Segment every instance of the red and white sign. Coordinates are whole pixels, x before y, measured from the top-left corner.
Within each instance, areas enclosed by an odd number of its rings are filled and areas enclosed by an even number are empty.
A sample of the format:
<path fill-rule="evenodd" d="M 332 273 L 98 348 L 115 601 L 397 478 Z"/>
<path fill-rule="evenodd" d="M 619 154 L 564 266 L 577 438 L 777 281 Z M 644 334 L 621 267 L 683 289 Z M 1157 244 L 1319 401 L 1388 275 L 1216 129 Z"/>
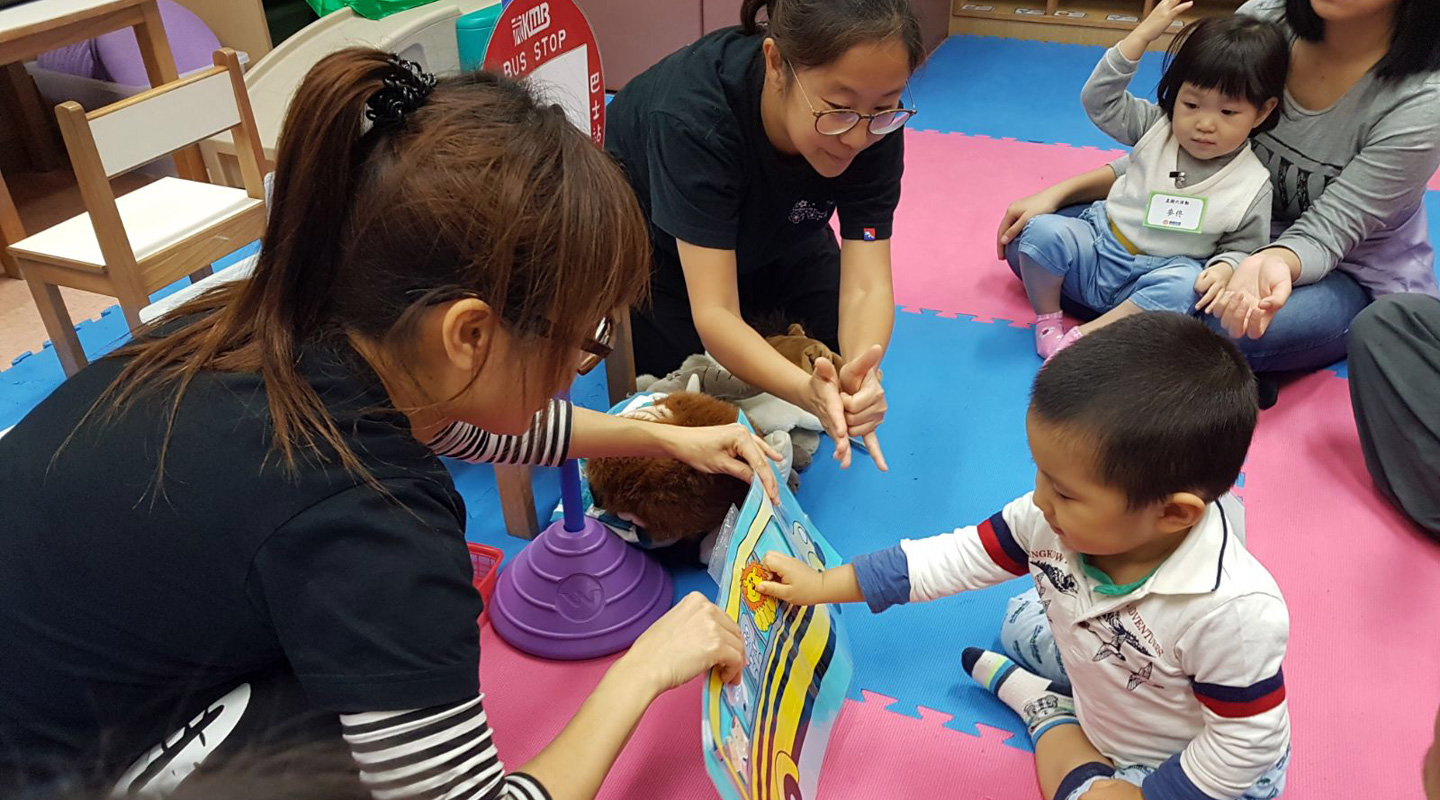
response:
<path fill-rule="evenodd" d="M 604 82 L 599 49 L 593 32 L 584 14 L 573 0 L 513 0 L 500 14 L 486 52 L 483 68 L 511 77 L 522 78 L 537 86 L 548 99 L 565 109 L 568 118 L 598 145 L 603 144 L 605 108 Z"/>

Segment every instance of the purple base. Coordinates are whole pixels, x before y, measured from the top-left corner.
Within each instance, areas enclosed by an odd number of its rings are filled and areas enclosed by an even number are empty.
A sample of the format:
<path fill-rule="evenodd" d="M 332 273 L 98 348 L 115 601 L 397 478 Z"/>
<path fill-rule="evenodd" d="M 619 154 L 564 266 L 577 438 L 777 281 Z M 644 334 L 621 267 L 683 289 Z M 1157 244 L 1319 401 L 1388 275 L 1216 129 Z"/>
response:
<path fill-rule="evenodd" d="M 493 597 L 490 619 L 496 633 L 509 644 L 532 655 L 559 660 L 579 660 L 608 655 L 629 647 L 650 625 L 670 608 L 674 596 L 670 576 L 643 551 L 629 546 L 594 519 L 586 518 L 582 531 L 567 532 L 562 521 L 550 525 L 501 572 Z"/>

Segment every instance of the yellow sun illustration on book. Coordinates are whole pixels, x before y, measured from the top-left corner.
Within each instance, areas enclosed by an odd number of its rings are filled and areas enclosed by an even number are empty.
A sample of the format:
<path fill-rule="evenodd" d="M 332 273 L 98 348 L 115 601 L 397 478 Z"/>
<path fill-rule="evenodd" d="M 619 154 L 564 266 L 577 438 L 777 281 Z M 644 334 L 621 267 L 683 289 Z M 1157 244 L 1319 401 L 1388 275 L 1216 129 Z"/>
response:
<path fill-rule="evenodd" d="M 774 574 L 760 563 L 751 563 L 743 571 L 740 582 L 743 600 L 752 613 L 757 628 L 764 633 L 775 622 L 777 602 L 775 598 L 760 593 L 757 588 L 759 583 L 773 579 Z"/>

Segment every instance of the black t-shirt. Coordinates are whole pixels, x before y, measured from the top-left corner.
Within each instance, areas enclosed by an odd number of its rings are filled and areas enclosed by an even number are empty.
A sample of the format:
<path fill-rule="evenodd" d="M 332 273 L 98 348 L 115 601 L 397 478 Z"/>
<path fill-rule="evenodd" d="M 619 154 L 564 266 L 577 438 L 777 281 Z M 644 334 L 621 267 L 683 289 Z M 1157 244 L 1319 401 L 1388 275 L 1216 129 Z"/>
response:
<path fill-rule="evenodd" d="M 349 444 L 386 492 L 366 484 L 331 457 L 310 456 L 291 474 L 273 450 L 264 382 L 254 374 L 201 373 L 186 392 L 169 443 L 161 492 L 154 489 L 169 397 L 149 395 L 116 420 L 88 422 L 52 462 L 51 458 L 123 366 L 115 358 L 98 361 L 65 383 L 0 440 L 0 767 L 44 775 L 48 766 L 93 757 L 102 731 L 131 727 L 193 695 L 267 669 L 290 668 L 316 707 L 341 712 L 396 710 L 456 702 L 478 694 L 478 597 L 463 536 L 465 509 L 444 466 L 410 434 L 405 418 L 394 411 L 377 378 L 347 346 L 330 353 L 306 351 L 301 372 L 332 413 Z"/>
<path fill-rule="evenodd" d="M 889 239 L 903 171 L 903 130 L 889 135 L 859 154 L 842 175 L 829 179 L 820 176 L 802 157 L 777 153 L 764 131 L 760 111 L 764 71 L 761 35 L 744 35 L 739 28 L 728 28 L 708 35 L 668 57 L 634 79 L 614 99 L 607 112 L 606 150 L 621 162 L 651 223 L 659 280 L 679 278 L 676 238 L 703 247 L 736 250 L 739 273 L 748 274 L 770 265 L 797 246 L 812 246 L 838 208 L 843 239 Z"/>

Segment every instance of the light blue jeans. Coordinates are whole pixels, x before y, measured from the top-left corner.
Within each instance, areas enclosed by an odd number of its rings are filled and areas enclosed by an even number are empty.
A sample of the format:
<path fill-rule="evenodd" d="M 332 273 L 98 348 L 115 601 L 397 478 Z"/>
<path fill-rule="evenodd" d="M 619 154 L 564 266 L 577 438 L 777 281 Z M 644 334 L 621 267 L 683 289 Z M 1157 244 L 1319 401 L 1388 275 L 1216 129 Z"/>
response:
<path fill-rule="evenodd" d="M 1068 685 L 1069 681 L 1046 614 L 1037 592 L 1032 588 L 1010 599 L 1001 629 L 1002 646 L 1008 656 L 1023 668 L 1056 682 Z M 1288 751 L 1277 764 L 1264 774 L 1250 790 L 1237 800 L 1271 800 L 1280 796 L 1284 789 L 1289 758 Z M 1147 766 L 1119 764 L 1111 778 L 1094 778 L 1083 783 L 1062 800 L 1079 800 L 1097 780 L 1120 779 L 1139 786 L 1155 769 Z"/>
<path fill-rule="evenodd" d="M 1191 312 L 1198 299 L 1194 286 L 1204 264 L 1185 256 L 1165 257 L 1131 254 L 1116 238 L 1110 228 L 1102 200 L 1082 209 L 1080 215 L 1046 214 L 1032 218 L 1018 238 L 1020 251 L 1047 272 L 1063 279 L 1061 294 L 1098 311 L 1109 311 L 1127 300 L 1146 311 Z"/>
<path fill-rule="evenodd" d="M 1288 751 L 1278 764 L 1263 776 L 1259 782 L 1237 800 L 1273 800 L 1280 797 L 1284 789 L 1285 781 L 1285 773 L 1289 757 Z M 1109 778 L 1096 777 L 1086 781 L 1074 790 L 1065 798 L 1057 798 L 1057 800 L 1083 800 L 1085 793 L 1101 780 L 1121 780 L 1136 786 L 1142 786 L 1145 779 L 1156 771 L 1152 768 L 1135 765 L 1117 767 L 1115 774 Z"/>
<path fill-rule="evenodd" d="M 1370 293 L 1347 275 L 1337 270 L 1313 284 L 1295 287 L 1287 303 L 1276 315 L 1265 335 L 1260 339 L 1242 338 L 1236 342 L 1256 372 L 1311 371 L 1322 368 L 1344 357 L 1350 324 L 1358 313 L 1372 301 Z M 1081 318 L 1093 318 L 1107 309 L 1088 306 L 1078 300 L 1067 297 L 1063 308 Z M 1006 255 L 1012 270 L 1019 276 L 1019 243 L 1023 237 L 1018 237 L 1007 246 Z M 1090 206 L 1077 205 L 1061 209 L 1057 214 L 1077 218 Z M 1204 314 L 1203 319 L 1215 330 L 1225 333 L 1218 319 Z"/>

